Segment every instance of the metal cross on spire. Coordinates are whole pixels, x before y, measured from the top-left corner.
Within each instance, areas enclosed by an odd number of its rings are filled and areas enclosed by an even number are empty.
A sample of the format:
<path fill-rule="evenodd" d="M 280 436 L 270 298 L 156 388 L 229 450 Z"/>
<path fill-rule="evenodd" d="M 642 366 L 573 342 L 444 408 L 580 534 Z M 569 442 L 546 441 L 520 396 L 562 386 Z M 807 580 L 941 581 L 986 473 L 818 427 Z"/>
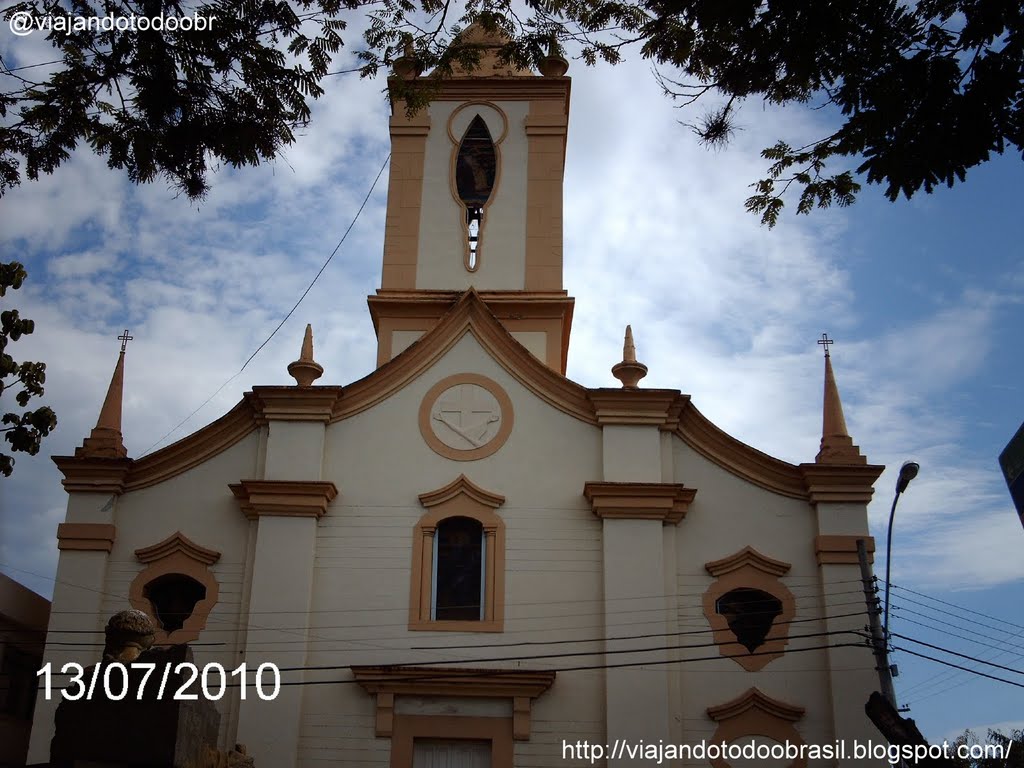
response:
<path fill-rule="evenodd" d="M 125 328 L 124 334 L 117 338 L 122 342 L 120 351 L 123 355 L 126 349 L 127 342 L 133 340 L 133 336 L 129 335 L 129 330 Z"/>
<path fill-rule="evenodd" d="M 828 338 L 827 333 L 823 333 L 822 338 L 817 341 L 817 344 L 822 345 L 824 348 L 825 358 L 829 357 L 829 345 L 833 344 L 834 340 Z"/>

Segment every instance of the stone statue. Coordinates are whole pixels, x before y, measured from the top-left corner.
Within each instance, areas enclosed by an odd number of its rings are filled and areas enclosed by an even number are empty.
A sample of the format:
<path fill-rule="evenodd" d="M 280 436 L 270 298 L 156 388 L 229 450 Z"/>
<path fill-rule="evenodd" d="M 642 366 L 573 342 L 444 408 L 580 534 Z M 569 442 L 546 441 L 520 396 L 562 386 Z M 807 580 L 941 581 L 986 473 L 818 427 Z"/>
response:
<path fill-rule="evenodd" d="M 155 640 L 155 628 L 151 619 L 146 613 L 135 609 L 128 609 L 113 615 L 109 620 L 105 628 L 105 644 L 103 652 L 103 661 L 129 663 L 136 660 L 143 652 L 150 649 Z"/>

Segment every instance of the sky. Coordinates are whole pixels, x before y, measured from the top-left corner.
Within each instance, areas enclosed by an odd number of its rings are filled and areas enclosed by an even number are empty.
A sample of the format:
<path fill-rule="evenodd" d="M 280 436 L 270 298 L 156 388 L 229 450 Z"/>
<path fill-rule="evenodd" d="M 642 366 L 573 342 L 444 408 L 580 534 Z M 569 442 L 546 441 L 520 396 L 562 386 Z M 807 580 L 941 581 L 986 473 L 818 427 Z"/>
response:
<path fill-rule="evenodd" d="M 680 389 L 714 423 L 757 449 L 793 463 L 813 461 L 821 435 L 822 332 L 835 339 L 831 356 L 851 434 L 871 463 L 886 465 L 868 512 L 879 548 L 875 572 L 884 576 L 885 529 L 899 465 L 912 458 L 921 471 L 899 502 L 892 544 L 892 631 L 1011 669 L 1024 670 L 1024 536 L 996 459 L 1024 419 L 1024 362 L 1019 343 L 1024 321 L 1024 229 L 1021 158 L 1010 153 L 969 172 L 967 183 L 892 203 L 866 184 L 855 206 L 795 216 L 788 207 L 772 231 L 742 207 L 767 165 L 758 152 L 783 137 L 795 146 L 828 133 L 830 114 L 745 104 L 731 146 L 709 152 L 682 126 L 704 108 L 681 112 L 662 95 L 644 61 L 590 68 L 575 61 L 565 177 L 565 286 L 576 301 L 567 375 L 585 386 L 618 386 L 609 370 L 621 357 L 623 326 L 632 324 L 639 359 L 650 368 L 644 386 Z M 0 480 L 0 570 L 49 597 L 57 560 L 55 528 L 64 518 L 66 498 L 50 456 L 71 454 L 94 425 L 126 327 L 133 337 L 126 358 L 123 434 L 129 455 L 135 458 L 181 438 L 224 414 L 254 385 L 292 384 L 285 365 L 296 358 L 306 322 L 313 324 L 322 384 L 347 384 L 374 370 L 376 343 L 365 300 L 379 285 L 387 182 L 386 169 L 343 245 L 294 314 L 239 375 L 244 363 L 283 319 L 340 240 L 389 153 L 384 81 L 351 74 L 329 77 L 310 124 L 278 161 L 257 168 L 216 170 L 206 201 L 192 203 L 161 182 L 139 188 L 83 150 L 51 176 L 23 184 L 0 200 L 0 259 L 23 261 L 30 279 L 2 302 L 36 321 L 36 333 L 8 347 L 15 359 L 47 362 L 46 403 L 56 410 L 60 422 L 35 458 L 17 453 L 14 476 Z M 972 728 L 1024 726 L 1024 689 L 896 651 L 898 699 L 933 742 Z M 51 60 L 54 52 L 40 36 L 16 38 L 0 28 L 0 53 L 9 67 Z M 893 644 L 1023 684 L 1024 675 L 895 639 Z M 331 68 L 353 66 L 351 48 Z"/>

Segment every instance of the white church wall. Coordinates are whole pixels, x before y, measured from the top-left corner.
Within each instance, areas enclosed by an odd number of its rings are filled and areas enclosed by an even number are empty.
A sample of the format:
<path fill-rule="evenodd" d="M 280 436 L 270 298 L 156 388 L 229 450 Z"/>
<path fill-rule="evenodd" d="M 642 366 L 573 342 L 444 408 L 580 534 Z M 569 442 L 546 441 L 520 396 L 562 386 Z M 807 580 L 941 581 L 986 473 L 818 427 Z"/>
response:
<path fill-rule="evenodd" d="M 680 524 L 677 536 L 679 615 L 679 631 L 707 629 L 708 624 L 701 598 L 714 581 L 704 564 L 735 554 L 748 545 L 766 556 L 793 566 L 779 580 L 794 594 L 796 608 L 795 621 L 789 625 L 787 652 L 758 671 L 747 671 L 733 660 L 721 659 L 683 663 L 680 668 L 683 721 L 691 739 L 711 738 L 718 725 L 707 716 L 707 707 L 723 704 L 755 687 L 771 697 L 806 710 L 794 727 L 806 743 L 825 744 L 835 739 L 830 704 L 830 683 L 825 649 L 791 653 L 796 649 L 859 639 L 855 637 L 793 637 L 823 632 L 824 599 L 813 543 L 818 530 L 814 509 L 807 502 L 773 493 L 736 476 L 693 451 L 679 439 L 673 439 L 674 479 L 699 490 L 685 520 Z M 831 606 L 830 611 L 863 611 L 864 597 L 858 582 L 842 586 L 851 593 L 838 599 L 842 607 Z M 716 646 L 689 650 L 690 657 L 718 655 Z M 683 637 L 684 643 L 710 643 L 710 633 Z M 864 508 L 848 504 L 851 520 L 864 516 Z M 866 675 L 871 673 L 871 661 L 865 660 Z"/>
<path fill-rule="evenodd" d="M 544 652 L 544 647 L 474 648 L 474 644 L 601 636 L 601 527 L 582 495 L 583 482 L 600 476 L 600 431 L 542 402 L 499 365 L 467 334 L 427 371 L 386 400 L 361 413 L 328 426 L 324 476 L 336 482 L 340 496 L 320 523 L 309 664 L 338 666 L 484 658 Z M 414 526 L 426 511 L 417 496 L 447 485 L 462 473 L 484 490 L 506 497 L 497 512 L 506 525 L 504 633 L 425 632 L 408 630 Z M 417 418 L 422 397 L 438 380 L 467 371 L 485 375 L 506 390 L 514 406 L 514 427 L 505 445 L 492 456 L 475 461 L 452 461 L 434 453 L 420 437 Z M 300 756 L 302 761 L 356 759 L 372 764 L 387 765 L 391 740 L 373 736 L 374 700 L 357 685 L 307 686 Z M 603 729 L 603 685 L 601 675 L 590 672 L 560 673 L 553 687 L 534 702 L 530 742 L 516 742 L 517 766 L 549 765 L 566 734 L 599 735 Z M 563 660 L 524 662 L 521 667 L 543 669 L 558 666 Z M 570 658 L 571 665 L 601 663 L 597 655 Z M 440 650 L 409 651 L 410 646 L 433 646 Z M 350 673 L 340 669 L 331 675 L 346 679 Z"/>
<path fill-rule="evenodd" d="M 260 436 L 254 432 L 230 448 L 200 465 L 157 485 L 123 494 L 117 501 L 115 520 L 117 532 L 108 565 L 101 616 L 107 617 L 128 607 L 128 595 L 132 582 L 145 567 L 135 556 L 135 550 L 156 544 L 179 531 L 198 545 L 221 553 L 219 560 L 208 567 L 218 584 L 219 596 L 198 639 L 190 644 L 198 666 L 217 661 L 229 670 L 238 665 L 244 599 L 247 575 L 246 567 L 251 523 L 244 517 L 227 483 L 255 476 Z M 230 688 L 227 695 L 216 704 L 221 717 L 219 742 L 222 748 L 233 745 L 238 689 Z"/>

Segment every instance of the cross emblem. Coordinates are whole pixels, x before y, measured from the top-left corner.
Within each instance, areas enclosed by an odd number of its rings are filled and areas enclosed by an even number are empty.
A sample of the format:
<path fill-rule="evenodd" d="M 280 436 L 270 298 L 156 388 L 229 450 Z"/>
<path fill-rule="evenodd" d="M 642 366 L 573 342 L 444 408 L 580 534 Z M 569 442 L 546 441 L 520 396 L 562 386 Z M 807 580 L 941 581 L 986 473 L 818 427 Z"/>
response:
<path fill-rule="evenodd" d="M 118 340 L 122 342 L 120 351 L 123 355 L 126 349 L 127 342 L 133 340 L 133 336 L 130 336 L 128 329 L 125 329 L 124 334 L 118 337 Z"/>
<path fill-rule="evenodd" d="M 432 414 L 433 419 L 440 422 L 474 446 L 479 447 L 486 443 L 485 437 L 491 424 L 500 420 L 500 413 L 496 413 L 494 408 L 491 404 L 479 401 L 472 385 L 460 385 L 454 398 L 439 401 Z"/>
<path fill-rule="evenodd" d="M 824 347 L 825 357 L 829 357 L 829 345 L 833 344 L 834 340 L 828 338 L 827 333 L 823 333 L 821 339 L 816 342 Z"/>

